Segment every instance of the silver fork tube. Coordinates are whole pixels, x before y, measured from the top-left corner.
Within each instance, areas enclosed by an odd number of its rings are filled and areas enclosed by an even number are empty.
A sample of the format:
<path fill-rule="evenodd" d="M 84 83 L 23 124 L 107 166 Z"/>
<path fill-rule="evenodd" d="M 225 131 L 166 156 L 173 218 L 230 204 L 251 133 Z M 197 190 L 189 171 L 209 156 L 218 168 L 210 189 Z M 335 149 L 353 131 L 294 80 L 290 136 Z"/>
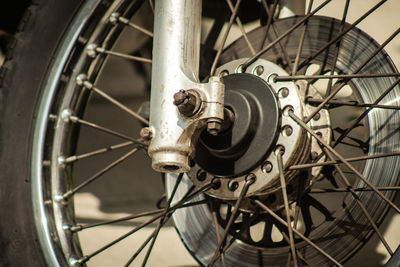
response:
<path fill-rule="evenodd" d="M 155 170 L 165 172 L 180 172 L 189 170 L 188 156 L 191 152 L 191 142 L 179 142 L 188 123 L 182 116 L 173 102 L 175 93 L 182 89 L 191 89 L 198 82 L 199 56 L 200 46 L 201 12 L 202 1 L 196 0 L 158 0 L 155 4 L 154 39 L 153 48 L 152 81 L 150 112 L 150 129 L 152 133 L 152 137 L 148 152 L 152 159 L 152 166 Z"/>

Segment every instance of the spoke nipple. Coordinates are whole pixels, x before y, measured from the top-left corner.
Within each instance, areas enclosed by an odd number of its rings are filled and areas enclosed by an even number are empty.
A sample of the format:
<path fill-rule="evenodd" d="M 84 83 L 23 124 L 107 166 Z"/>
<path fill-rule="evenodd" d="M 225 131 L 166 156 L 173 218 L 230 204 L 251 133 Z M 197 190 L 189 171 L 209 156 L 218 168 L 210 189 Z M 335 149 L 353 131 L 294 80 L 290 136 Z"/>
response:
<path fill-rule="evenodd" d="M 70 190 L 68 191 L 61 196 L 62 200 L 63 201 L 65 202 L 69 200 L 70 196 L 74 193 Z"/>
<path fill-rule="evenodd" d="M 95 58 L 97 55 L 97 45 L 95 44 L 89 44 L 86 49 L 87 49 L 87 55 L 90 57 Z"/>
<path fill-rule="evenodd" d="M 74 258 L 70 258 L 69 261 L 70 265 L 73 266 L 78 266 L 79 262 L 80 261 Z"/>
<path fill-rule="evenodd" d="M 109 21 L 114 24 L 118 23 L 120 15 L 119 13 L 115 12 L 113 12 L 110 16 Z"/>
<path fill-rule="evenodd" d="M 257 178 L 255 174 L 251 173 L 247 175 L 245 179 L 247 181 L 245 182 L 249 184 L 250 185 L 252 184 L 256 181 L 256 177 Z"/>
<path fill-rule="evenodd" d="M 55 121 L 57 119 L 57 115 L 53 114 L 49 114 L 49 120 Z"/>
<path fill-rule="evenodd" d="M 85 81 L 87 80 L 87 78 L 86 74 L 82 74 L 84 73 L 80 74 L 76 77 L 76 84 L 80 86 L 83 86 Z"/>
<path fill-rule="evenodd" d="M 68 204 L 67 201 L 68 199 L 64 196 L 66 195 L 56 195 L 54 198 L 55 202 L 59 203 L 65 206 Z"/>
<path fill-rule="evenodd" d="M 60 156 L 57 158 L 57 162 L 60 167 L 64 167 L 66 162 L 66 158 L 64 156 Z"/>
<path fill-rule="evenodd" d="M 81 264 L 87 262 L 89 259 L 89 257 L 87 256 L 85 256 L 81 258 L 77 261 L 80 265 Z"/>
<path fill-rule="evenodd" d="M 149 127 L 146 127 L 142 128 L 140 132 L 140 136 L 145 140 L 147 141 L 151 139 L 152 137 L 152 133 Z"/>
<path fill-rule="evenodd" d="M 70 227 L 70 231 L 72 232 L 76 232 L 82 230 L 82 225 L 78 225 Z"/>
<path fill-rule="evenodd" d="M 65 109 L 61 112 L 61 116 L 60 116 L 62 120 L 66 123 L 68 123 L 71 119 L 73 112 L 69 109 Z"/>
<path fill-rule="evenodd" d="M 68 231 L 72 229 L 71 228 L 69 225 L 63 225 L 62 228 L 64 231 Z"/>

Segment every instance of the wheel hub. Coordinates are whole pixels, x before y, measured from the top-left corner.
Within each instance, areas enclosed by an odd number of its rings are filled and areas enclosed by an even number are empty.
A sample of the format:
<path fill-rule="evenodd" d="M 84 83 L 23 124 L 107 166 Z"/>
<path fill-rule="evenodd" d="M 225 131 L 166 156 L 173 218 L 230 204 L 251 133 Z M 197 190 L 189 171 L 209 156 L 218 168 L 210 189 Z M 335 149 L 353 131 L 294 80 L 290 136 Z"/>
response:
<path fill-rule="evenodd" d="M 216 136 L 211 136 L 205 131 L 201 134 L 196 149 L 195 165 L 188 174 L 194 183 L 200 187 L 217 178 L 220 182 L 220 187 L 210 190 L 209 194 L 220 199 L 233 200 L 238 197 L 248 176 L 256 176 L 256 181 L 250 188 L 248 194 L 266 197 L 280 188 L 276 149 L 281 149 L 285 151 L 283 158 L 284 167 L 305 161 L 309 154 L 308 135 L 287 115 L 290 109 L 298 116 L 302 118 L 305 114 L 301 93 L 298 86 L 292 82 L 284 82 L 275 83 L 273 78 L 277 75 L 289 75 L 281 67 L 269 61 L 261 59 L 252 64 L 244 72 L 241 67 L 246 59 L 238 59 L 230 62 L 218 68 L 216 74 L 223 77 L 226 88 L 225 107 L 234 114 L 233 126 Z M 288 184 L 298 172 L 292 171 L 285 174 Z"/>
<path fill-rule="evenodd" d="M 225 177 L 237 177 L 249 172 L 262 162 L 276 140 L 280 123 L 279 108 L 275 93 L 271 87 L 266 81 L 259 77 L 248 73 L 236 73 L 225 76 L 223 79 L 225 86 L 225 108 L 229 110 L 234 114 L 233 119 L 229 128 L 218 135 L 214 136 L 205 131 L 200 136 L 196 150 L 196 161 L 201 168 L 214 175 Z"/>

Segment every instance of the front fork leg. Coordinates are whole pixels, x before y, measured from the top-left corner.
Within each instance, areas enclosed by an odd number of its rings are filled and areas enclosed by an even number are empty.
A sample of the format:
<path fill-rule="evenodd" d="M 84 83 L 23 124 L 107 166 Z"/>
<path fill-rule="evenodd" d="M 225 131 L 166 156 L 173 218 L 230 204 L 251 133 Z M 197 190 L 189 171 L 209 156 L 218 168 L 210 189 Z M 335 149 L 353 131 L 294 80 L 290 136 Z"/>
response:
<path fill-rule="evenodd" d="M 208 83 L 200 83 L 198 79 L 200 45 L 201 13 L 202 1 L 196 0 L 158 0 L 155 4 L 152 76 L 150 111 L 150 125 L 151 137 L 148 152 L 152 160 L 152 166 L 154 170 L 161 172 L 177 173 L 190 171 L 190 159 L 194 153 L 194 145 L 201 131 L 206 127 L 211 133 L 216 133 L 223 119 L 224 109 L 224 85 L 218 77 L 210 77 Z"/>

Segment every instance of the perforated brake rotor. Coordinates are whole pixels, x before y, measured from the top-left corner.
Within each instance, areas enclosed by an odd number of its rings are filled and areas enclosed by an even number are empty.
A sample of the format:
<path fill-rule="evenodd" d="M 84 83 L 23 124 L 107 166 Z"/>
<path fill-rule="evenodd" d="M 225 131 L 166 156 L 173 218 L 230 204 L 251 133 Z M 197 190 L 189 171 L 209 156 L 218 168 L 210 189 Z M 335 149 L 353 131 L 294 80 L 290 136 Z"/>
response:
<path fill-rule="evenodd" d="M 372 233 L 372 229 L 364 226 L 369 224 L 354 200 L 344 193 L 335 201 L 317 198 L 330 212 L 329 216 L 319 209 L 310 216 L 317 214 L 308 230 L 307 224 L 301 230 L 325 251 L 339 261 L 344 261 L 358 249 Z M 209 204 L 206 204 L 180 210 L 173 215 L 176 227 L 184 243 L 199 262 L 206 264 L 215 252 L 217 239 Z M 230 266 L 259 266 L 260 259 L 263 263 L 273 266 L 287 265 L 288 245 L 281 241 L 273 241 L 272 232 L 264 232 L 262 241 L 246 240 L 243 235 L 237 234 L 229 249 L 225 253 L 226 264 Z M 368 118 L 362 122 L 368 146 L 363 148 L 368 154 L 391 152 L 399 146 L 400 134 L 393 125 L 399 125 L 400 121 L 399 115 L 395 111 L 379 109 L 369 113 Z M 338 73 L 351 74 L 378 46 L 369 36 L 355 28 L 347 34 L 342 41 L 336 69 Z M 339 32 L 340 22 L 331 18 L 313 17 L 309 21 L 302 54 L 305 58 L 313 54 Z M 366 178 L 377 186 L 392 186 L 397 185 L 400 167 L 399 159 L 392 157 L 383 159 L 371 159 L 357 166 Z M 393 83 L 394 78 L 353 79 L 349 84 L 350 94 L 343 97 L 356 99 L 365 103 L 372 103 L 387 88 Z M 361 191 L 358 195 L 375 221 L 381 221 L 388 205 L 376 194 Z M 226 49 L 222 56 L 221 66 L 242 58 L 246 58 L 252 56 L 243 37 Z M 385 52 L 381 52 L 359 73 L 376 73 L 395 72 L 396 70 Z M 327 259 L 302 241 L 296 239 L 296 245 L 309 265 L 330 265 Z M 281 42 L 290 58 L 294 61 L 303 28 L 299 28 Z M 247 35 L 254 47 L 260 47 L 266 29 L 260 27 Z M 333 66 L 334 49 L 316 58 L 312 63 L 320 66 L 325 62 L 326 66 Z M 279 65 L 283 68 L 278 46 L 264 55 L 263 59 Z M 338 132 L 344 123 L 340 115 L 347 112 L 342 110 L 341 112 L 330 111 L 329 116 L 332 120 L 332 127 Z M 277 32 L 281 33 L 298 21 L 297 17 L 276 22 Z M 397 90 L 393 90 L 382 102 L 398 105 L 400 96 Z M 266 217 L 260 217 L 256 222 L 282 229 L 281 225 Z M 185 174 L 185 187 L 180 188 L 178 194 L 184 194 L 193 183 Z M 168 174 L 167 181 L 167 190 L 171 191 L 176 177 Z M 337 147 L 339 153 L 353 153 L 354 149 Z M 303 218 L 312 205 L 310 201 L 302 211 Z M 353 179 L 354 186 L 360 187 L 364 184 Z M 231 233 L 228 238 L 228 243 L 236 233 Z M 308 65 L 301 70 L 307 74 Z M 391 196 L 392 192 L 384 192 L 387 197 Z M 267 39 L 272 40 L 277 36 L 272 35 Z M 192 201 L 210 197 L 203 196 Z M 211 197 L 211 201 L 220 202 Z"/>

